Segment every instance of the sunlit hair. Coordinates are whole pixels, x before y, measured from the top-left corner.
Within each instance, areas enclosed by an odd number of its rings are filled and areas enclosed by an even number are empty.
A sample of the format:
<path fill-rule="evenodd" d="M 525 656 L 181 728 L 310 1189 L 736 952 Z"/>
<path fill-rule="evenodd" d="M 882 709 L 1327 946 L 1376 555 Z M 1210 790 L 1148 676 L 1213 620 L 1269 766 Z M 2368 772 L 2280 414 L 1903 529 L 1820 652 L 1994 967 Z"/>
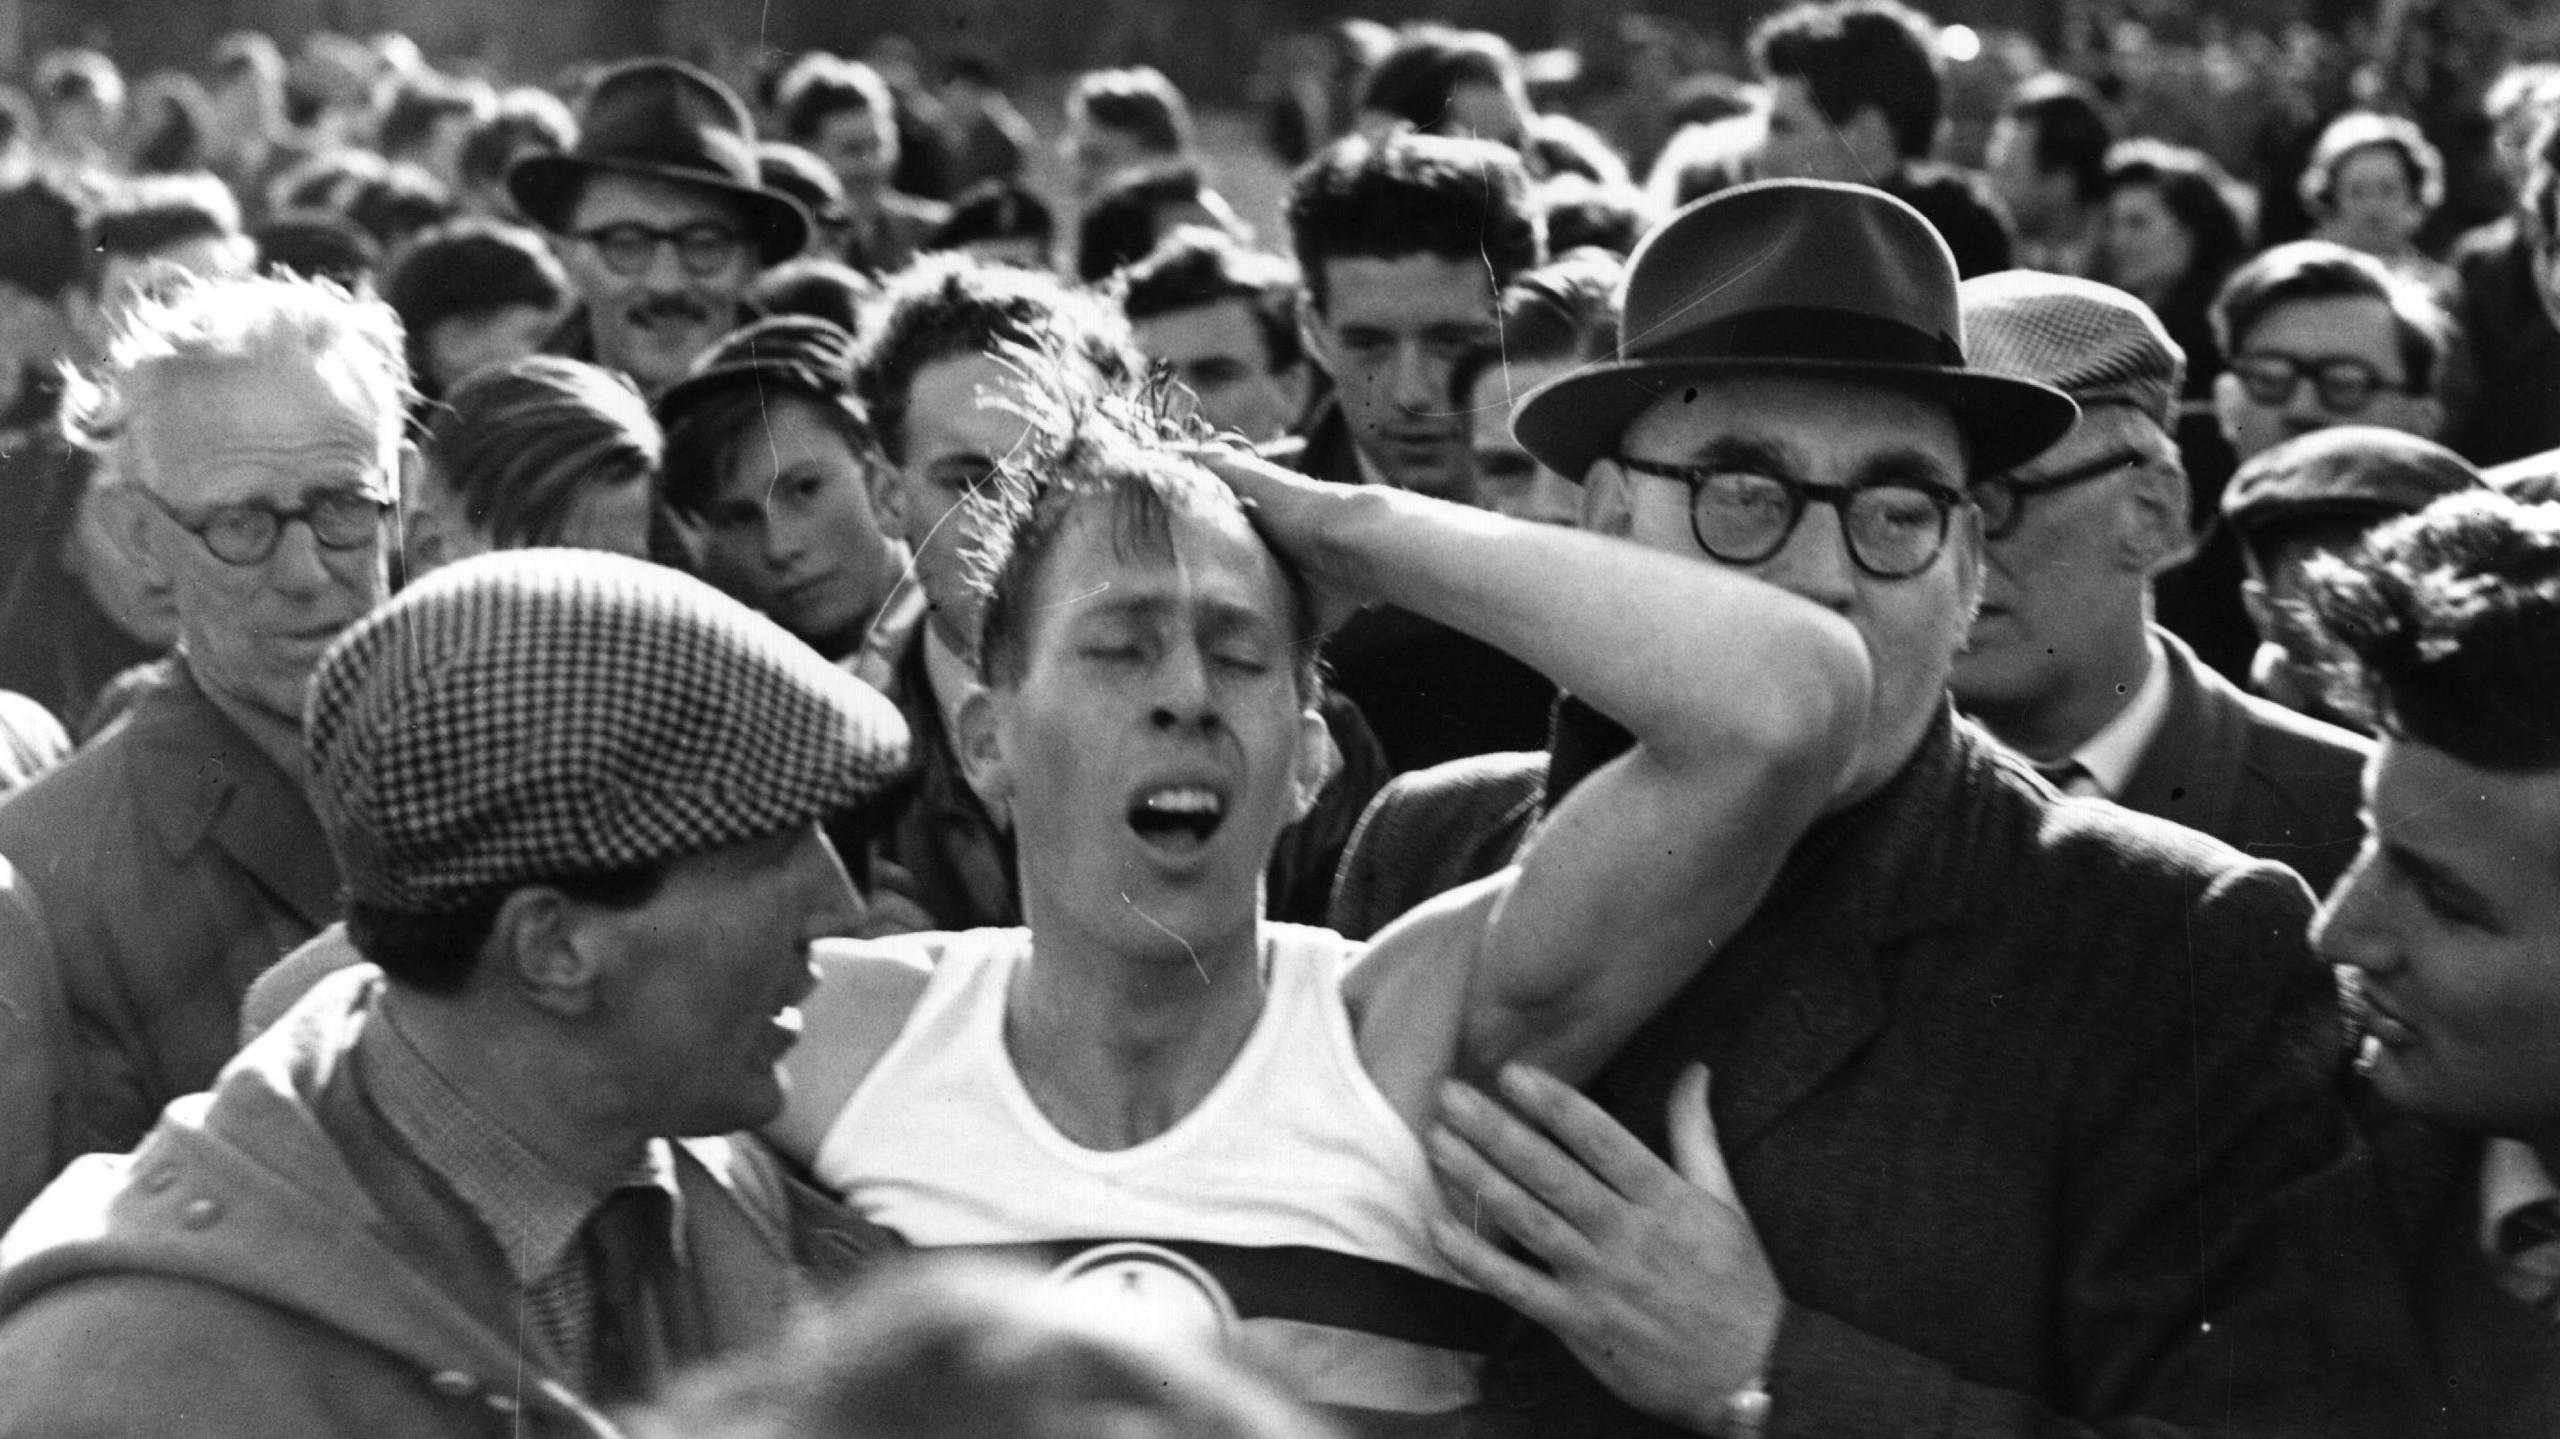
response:
<path fill-rule="evenodd" d="M 1096 1308 L 988 1260 L 907 1259 L 828 1308 L 806 1311 L 777 1343 L 690 1376 L 658 1410 L 633 1417 L 633 1433 L 646 1439 L 975 1439 L 1323 1439 L 1333 1433 L 1283 1398 L 1269 1382 L 1208 1350 L 1176 1340 L 1150 1342 L 1108 1307 Z"/>
<path fill-rule="evenodd" d="M 538 355 L 477 371 L 454 386 L 430 425 L 424 451 L 438 478 L 460 504 L 465 522 L 497 549 L 559 544 L 581 498 L 597 490 L 657 481 L 664 441 L 647 403 L 625 377 L 594 365 L 558 356 Z"/>
<path fill-rule="evenodd" d="M 2349 556 L 2315 558 L 2308 568 L 2311 608 L 2339 653 L 2330 674 L 2332 702 L 2395 735 L 2438 749 L 2474 767 L 2505 772 L 2545 771 L 2560 767 L 2560 592 L 2560 504 L 2523 504 L 2491 490 L 2445 496 L 2421 512 L 2378 527 Z"/>
<path fill-rule="evenodd" d="M 1014 689 L 1027 670 L 1041 585 L 1060 539 L 1079 506 L 1101 501 L 1112 509 L 1114 553 L 1124 560 L 1171 556 L 1171 516 L 1182 508 L 1242 510 L 1230 489 L 1175 447 L 1207 442 L 1207 425 L 1172 402 L 1162 377 L 1141 386 L 1094 380 L 1090 371 L 1041 351 L 1007 347 L 998 356 L 1017 377 L 999 402 L 1018 411 L 1030 433 L 965 503 L 973 507 L 982 544 L 970 555 L 970 584 L 984 599 L 977 663 L 981 681 L 993 688 Z M 1289 592 L 1292 676 L 1302 697 L 1315 695 L 1320 676 L 1315 607 L 1300 575 L 1275 553 Z"/>
<path fill-rule="evenodd" d="M 400 322 L 388 304 L 369 296 L 357 296 L 331 282 L 288 275 L 202 279 L 180 278 L 142 296 L 127 312 L 96 376 L 65 368 L 65 431 L 81 446 L 102 451 L 155 411 L 168 386 L 183 378 L 306 362 L 329 378 L 350 380 L 371 402 L 388 475 L 413 393 Z M 148 460 L 154 448 L 146 422 L 121 453 Z M 122 478 L 133 478 L 135 465 L 105 466 Z"/>

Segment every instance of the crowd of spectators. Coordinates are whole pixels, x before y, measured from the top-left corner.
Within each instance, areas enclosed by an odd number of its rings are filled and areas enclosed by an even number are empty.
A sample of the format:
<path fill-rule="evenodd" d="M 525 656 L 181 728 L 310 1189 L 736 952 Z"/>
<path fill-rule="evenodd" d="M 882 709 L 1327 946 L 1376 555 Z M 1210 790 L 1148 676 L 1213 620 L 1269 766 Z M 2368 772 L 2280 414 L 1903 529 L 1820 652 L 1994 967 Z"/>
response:
<path fill-rule="evenodd" d="M 731 77 L 664 56 L 599 63 L 553 89 L 447 73 L 400 38 L 228 36 L 193 75 L 62 50 L 0 101 L 0 618 L 0 1434 L 1455 1434 L 2550 1435 L 2560 1422 L 2560 439 L 2560 66 L 2517 63 L 2482 93 L 2464 151 L 2379 61 L 2358 72 L 2296 34 L 2157 51 L 2134 29 L 2061 65 L 1889 0 L 1811 0 L 1766 16 L 1718 63 L 1632 21 L 1607 92 L 1485 30 L 1346 21 L 1292 44 L 1266 118 L 1291 178 L 1267 232 L 1234 201 L 1190 97 L 1143 64 L 1075 74 L 1047 134 L 978 58 L 945 73 L 810 51 Z"/>

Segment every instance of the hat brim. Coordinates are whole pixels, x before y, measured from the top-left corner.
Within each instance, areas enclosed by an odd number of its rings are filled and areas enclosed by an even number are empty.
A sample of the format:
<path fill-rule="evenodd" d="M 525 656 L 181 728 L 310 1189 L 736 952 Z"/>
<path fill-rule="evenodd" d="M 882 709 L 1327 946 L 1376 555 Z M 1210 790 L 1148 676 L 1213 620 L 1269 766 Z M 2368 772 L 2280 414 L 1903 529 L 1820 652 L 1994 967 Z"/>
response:
<path fill-rule="evenodd" d="M 1593 462 L 1612 456 L 1628 425 L 1650 405 L 1694 381 L 1738 375 L 1798 376 L 1871 384 L 1946 404 L 1966 442 L 1973 475 L 1997 474 L 2030 460 L 2066 435 L 2078 420 L 2079 406 L 2063 391 L 2032 381 L 1982 372 L 1913 365 L 1738 356 L 1726 359 L 1635 360 L 1596 364 L 1559 377 L 1527 394 L 1514 417 L 1513 432 L 1522 447 L 1559 475 L 1580 484 Z"/>
<path fill-rule="evenodd" d="M 809 214 L 797 201 L 775 191 L 740 184 L 695 168 L 619 159 L 601 159 L 554 153 L 524 157 L 507 170 L 506 186 L 519 210 L 539 227 L 554 234 L 566 234 L 571 211 L 586 179 L 602 172 L 657 178 L 714 191 L 735 198 L 744 207 L 747 228 L 757 243 L 761 265 L 770 266 L 798 255 L 807 245 L 812 229 Z"/>

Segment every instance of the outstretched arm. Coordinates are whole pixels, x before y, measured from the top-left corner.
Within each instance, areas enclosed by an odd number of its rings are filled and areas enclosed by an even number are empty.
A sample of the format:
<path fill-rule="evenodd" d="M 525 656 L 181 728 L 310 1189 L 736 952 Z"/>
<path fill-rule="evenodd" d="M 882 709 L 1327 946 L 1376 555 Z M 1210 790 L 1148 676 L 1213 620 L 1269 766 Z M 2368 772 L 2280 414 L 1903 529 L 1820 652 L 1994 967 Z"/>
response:
<path fill-rule="evenodd" d="M 1858 742 L 1868 702 L 1869 664 L 1859 635 L 1841 616 L 1735 570 L 1592 535 L 1522 522 L 1381 487 L 1348 488 L 1309 480 L 1250 457 L 1216 453 L 1207 460 L 1253 507 L 1265 535 L 1327 590 L 1391 602 L 1470 633 L 1519 657 L 1634 733 L 1635 748 L 1578 786 L 1548 820 L 1517 872 L 1382 934 L 1354 1004 L 1383 1005 L 1403 1039 L 1371 1057 L 1391 1095 L 1422 1094 L 1452 1066 L 1476 1074 L 1521 1057 L 1575 1080 L 1587 1075 L 1747 917 L 1790 845 L 1829 799 Z M 1449 1049 L 1410 1043 L 1454 1006 Z"/>

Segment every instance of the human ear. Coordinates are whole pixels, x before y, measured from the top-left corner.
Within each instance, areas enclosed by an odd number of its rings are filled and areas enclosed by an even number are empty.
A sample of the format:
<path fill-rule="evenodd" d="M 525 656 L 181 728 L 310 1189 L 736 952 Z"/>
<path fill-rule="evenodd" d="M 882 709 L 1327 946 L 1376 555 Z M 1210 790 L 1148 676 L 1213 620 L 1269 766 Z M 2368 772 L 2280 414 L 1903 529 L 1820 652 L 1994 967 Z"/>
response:
<path fill-rule="evenodd" d="M 1311 706 L 1301 712 L 1294 776 L 1290 818 L 1292 823 L 1302 820 L 1312 811 L 1325 787 L 1342 766 L 1342 754 L 1319 708 Z"/>
<path fill-rule="evenodd" d="M 1322 315 L 1311 292 L 1302 288 L 1297 296 L 1296 319 L 1301 344 L 1309 362 L 1329 376 L 1338 375 L 1336 360 Z"/>
<path fill-rule="evenodd" d="M 1006 760 L 993 691 L 979 686 L 962 699 L 955 716 L 957 750 L 965 778 L 1002 828 L 1010 825 L 1009 807 L 1014 778 Z"/>
<path fill-rule="evenodd" d="M 565 1019 L 583 1018 L 596 1010 L 603 967 L 594 943 L 583 943 L 576 903 L 558 889 L 545 885 L 527 885 L 514 890 L 501 903 L 479 968 L 487 973 L 493 964 L 526 1002 L 553 1016 Z"/>
<path fill-rule="evenodd" d="M 2195 548 L 2190 526 L 2191 499 L 2183 471 L 2151 457 L 2140 462 L 2134 481 L 2122 498 L 2119 554 L 2125 567 L 2148 576 L 2184 560 Z"/>
<path fill-rule="evenodd" d="M 2255 632 L 2262 641 L 2274 642 L 2277 638 L 2276 615 L 2272 598 L 2263 580 L 2253 577 L 2242 580 L 2241 597 L 2244 609 Z"/>

